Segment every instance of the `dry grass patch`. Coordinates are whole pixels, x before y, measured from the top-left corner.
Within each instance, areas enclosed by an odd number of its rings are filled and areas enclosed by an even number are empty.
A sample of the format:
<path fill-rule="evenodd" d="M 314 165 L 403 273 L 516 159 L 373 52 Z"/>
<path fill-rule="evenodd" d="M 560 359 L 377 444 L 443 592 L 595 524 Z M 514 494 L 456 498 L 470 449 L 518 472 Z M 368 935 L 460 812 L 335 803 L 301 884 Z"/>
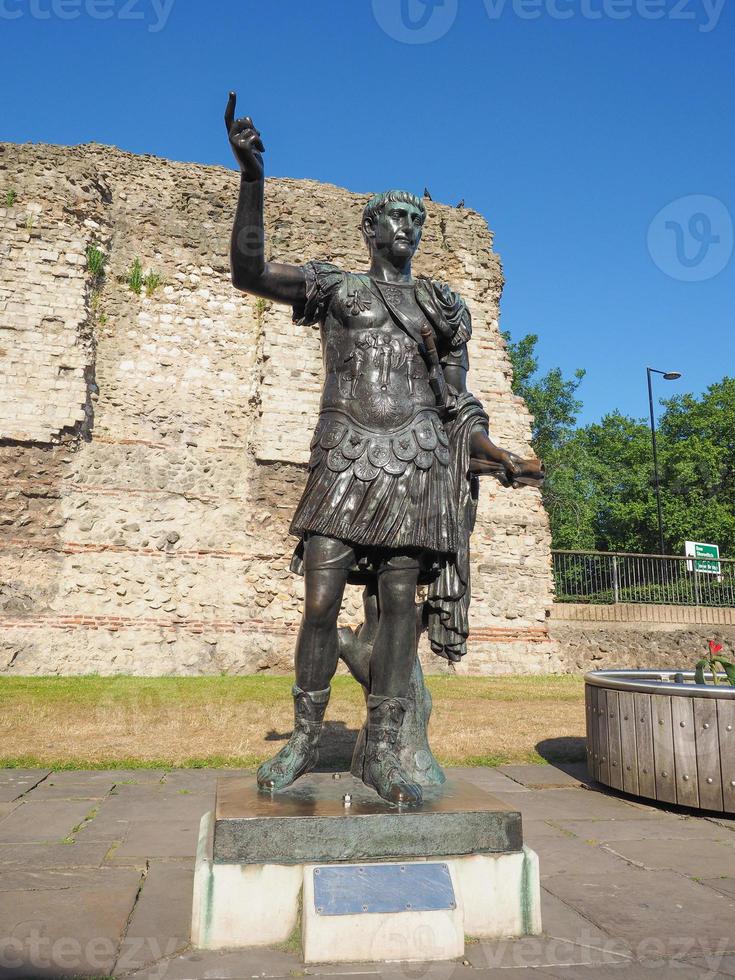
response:
<path fill-rule="evenodd" d="M 292 728 L 291 677 L 222 677 L 196 678 L 83 677 L 79 678 L 0 678 L 0 765 L 72 768 L 214 766 L 252 767 L 275 752 L 286 740 Z M 580 758 L 585 721 L 582 679 L 566 676 L 477 678 L 436 676 L 427 679 L 435 701 L 430 736 L 436 754 L 444 764 L 494 765 L 511 762 Z M 352 679 L 338 676 L 335 680 L 324 739 L 324 762 L 338 767 L 348 764 L 356 734 L 365 717 L 362 692 Z"/>

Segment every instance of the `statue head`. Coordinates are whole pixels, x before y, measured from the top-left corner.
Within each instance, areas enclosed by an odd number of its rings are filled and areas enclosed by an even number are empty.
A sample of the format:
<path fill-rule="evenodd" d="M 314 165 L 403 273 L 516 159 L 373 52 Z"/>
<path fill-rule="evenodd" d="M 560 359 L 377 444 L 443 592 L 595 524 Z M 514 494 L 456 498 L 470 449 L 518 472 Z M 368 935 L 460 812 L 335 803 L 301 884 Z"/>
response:
<path fill-rule="evenodd" d="M 381 253 L 393 263 L 400 265 L 410 261 L 419 244 L 426 215 L 426 210 L 421 199 L 407 191 L 392 190 L 372 196 L 364 208 L 362 220 L 362 231 L 370 253 Z"/>

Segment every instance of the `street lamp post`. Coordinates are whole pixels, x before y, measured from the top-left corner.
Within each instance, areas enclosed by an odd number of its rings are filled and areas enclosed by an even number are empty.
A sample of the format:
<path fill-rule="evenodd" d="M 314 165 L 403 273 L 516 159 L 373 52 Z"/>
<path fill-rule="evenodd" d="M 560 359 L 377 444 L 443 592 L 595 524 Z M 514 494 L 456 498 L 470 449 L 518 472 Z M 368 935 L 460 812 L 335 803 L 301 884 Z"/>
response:
<path fill-rule="evenodd" d="M 653 395 L 652 378 L 653 373 L 661 375 L 665 380 L 670 381 L 678 380 L 681 376 L 681 372 L 666 372 L 647 367 L 647 378 L 649 398 L 650 420 L 652 439 L 655 487 L 657 506 L 660 552 L 661 556 L 665 554 L 664 538 L 659 476 L 655 419 Z"/>

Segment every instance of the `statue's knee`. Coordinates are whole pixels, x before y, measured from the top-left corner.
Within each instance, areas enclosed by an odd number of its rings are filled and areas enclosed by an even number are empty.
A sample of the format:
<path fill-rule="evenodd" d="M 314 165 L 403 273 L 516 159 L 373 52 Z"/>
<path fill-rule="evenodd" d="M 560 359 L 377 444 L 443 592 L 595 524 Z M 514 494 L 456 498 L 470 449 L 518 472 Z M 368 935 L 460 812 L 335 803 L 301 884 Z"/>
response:
<path fill-rule="evenodd" d="M 307 628 L 316 629 L 328 629 L 336 626 L 339 607 L 335 605 L 333 599 L 325 597 L 316 597 L 304 602 L 303 623 Z"/>

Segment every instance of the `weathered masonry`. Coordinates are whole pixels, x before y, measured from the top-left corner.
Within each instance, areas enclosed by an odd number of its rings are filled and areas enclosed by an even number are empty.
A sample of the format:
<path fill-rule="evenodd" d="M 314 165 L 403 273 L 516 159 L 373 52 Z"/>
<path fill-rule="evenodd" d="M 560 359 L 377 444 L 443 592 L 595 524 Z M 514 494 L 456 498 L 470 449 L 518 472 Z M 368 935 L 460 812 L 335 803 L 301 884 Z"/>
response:
<path fill-rule="evenodd" d="M 0 673 L 215 673 L 289 670 L 303 584 L 287 570 L 292 546 L 287 527 L 305 479 L 305 461 L 318 403 L 321 363 L 317 331 L 292 325 L 288 311 L 241 296 L 230 285 L 228 260 L 230 226 L 237 193 L 237 174 L 222 168 L 179 164 L 96 145 L 71 148 L 0 144 L 0 623 Z M 547 626 L 552 600 L 548 522 L 537 490 L 510 491 L 485 478 L 474 545 L 473 630 L 462 672 L 547 671 L 563 666 Z M 488 408 L 493 437 L 515 451 L 527 455 L 530 419 L 524 404 L 510 392 L 510 366 L 498 328 L 498 306 L 504 278 L 487 225 L 479 214 L 431 203 L 416 271 L 446 280 L 468 300 L 475 321 L 469 386 Z M 296 263 L 319 257 L 356 270 L 365 267 L 358 222 L 366 196 L 310 181 L 272 180 L 267 183 L 268 253 Z M 342 620 L 352 624 L 362 618 L 359 589 L 348 594 Z M 444 664 L 429 655 L 430 669 Z"/>

